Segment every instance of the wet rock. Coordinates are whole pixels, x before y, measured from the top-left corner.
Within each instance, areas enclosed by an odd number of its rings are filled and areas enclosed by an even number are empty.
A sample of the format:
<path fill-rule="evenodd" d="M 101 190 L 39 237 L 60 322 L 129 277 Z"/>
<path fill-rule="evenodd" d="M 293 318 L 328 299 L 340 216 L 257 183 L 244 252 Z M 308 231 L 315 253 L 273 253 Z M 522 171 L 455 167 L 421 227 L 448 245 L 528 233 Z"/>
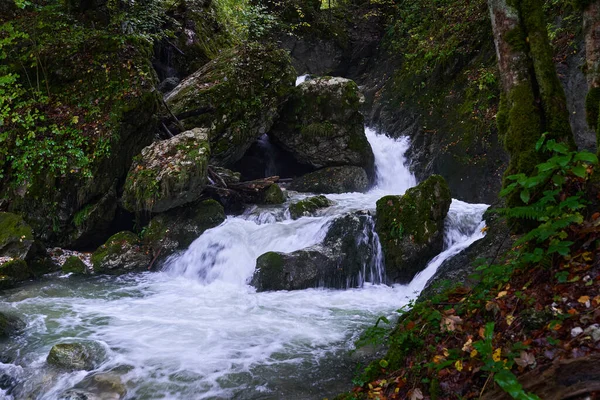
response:
<path fill-rule="evenodd" d="M 4 312 L 0 312 L 0 338 L 6 338 L 15 334 L 24 329 L 26 325 L 21 319 L 16 316 L 9 313 Z"/>
<path fill-rule="evenodd" d="M 109 372 L 107 373 L 98 373 L 87 376 L 73 388 L 62 394 L 61 400 L 118 400 L 124 398 L 127 392 L 126 388 L 118 374 Z"/>
<path fill-rule="evenodd" d="M 297 87 L 283 109 L 279 119 L 269 134 L 273 142 L 292 154 L 300 162 L 318 168 L 347 165 L 362 167 L 371 175 L 374 168 L 374 155 L 364 132 L 364 119 L 359 109 L 362 98 L 356 85 L 353 81 L 343 78 L 317 78 L 304 82 Z"/>
<path fill-rule="evenodd" d="M 91 260 L 94 272 L 101 274 L 122 274 L 135 271 L 145 270 L 149 265 L 152 259 L 151 253 L 147 247 L 142 244 L 138 236 L 132 232 L 124 231 L 111 236 L 104 245 L 100 246 L 92 255 Z"/>
<path fill-rule="evenodd" d="M 4 212 L 0 212 L 0 256 L 5 257 L 16 258 L 25 260 L 38 256 L 41 251 L 35 242 L 32 229 L 24 220 L 21 216 L 13 213 Z"/>
<path fill-rule="evenodd" d="M 160 251 L 159 260 L 163 259 L 177 251 L 185 249 L 206 230 L 219 225 L 225 220 L 225 213 L 222 205 L 214 200 L 210 199 L 177 208 L 156 216 L 151 220 L 143 235 L 143 243 L 152 249 L 155 255 Z"/>
<path fill-rule="evenodd" d="M 79 257 L 75 256 L 71 256 L 66 259 L 61 268 L 63 273 L 84 274 L 87 272 L 87 268 L 85 264 Z"/>
<path fill-rule="evenodd" d="M 419 272 L 424 268 L 429 260 L 443 250 L 444 221 L 452 200 L 449 188 L 442 176 L 434 175 L 410 190 L 409 188 L 403 196 L 386 196 L 377 201 L 376 230 L 379 236 L 384 255 L 387 275 L 392 282 L 408 283 Z"/>
<path fill-rule="evenodd" d="M 281 204 L 285 202 L 286 196 L 278 184 L 273 184 L 268 187 L 264 193 L 262 204 Z"/>
<path fill-rule="evenodd" d="M 328 207 L 334 204 L 328 199 L 324 196 L 320 195 L 318 196 L 311 197 L 292 203 L 289 207 L 290 214 L 292 219 L 296 219 L 300 218 L 304 216 L 312 216 L 320 209 Z"/>
<path fill-rule="evenodd" d="M 226 168 L 220 167 L 211 166 L 212 169 L 227 185 L 232 184 L 239 183 L 241 179 L 241 173 L 230 170 Z"/>
<path fill-rule="evenodd" d="M 24 281 L 33 277 L 33 273 L 26 262 L 20 259 L 15 259 L 0 265 L 0 276 L 6 277 L 10 279 L 13 283 Z"/>
<path fill-rule="evenodd" d="M 210 128 L 211 164 L 222 166 L 230 166 L 240 159 L 253 142 L 269 131 L 282 103 L 293 89 L 296 75 L 286 52 L 273 46 L 254 43 L 247 43 L 225 51 L 192 75 L 183 80 L 165 99 L 172 112 L 179 118 L 187 129 L 198 127 Z"/>
<path fill-rule="evenodd" d="M 106 356 L 105 351 L 101 344 L 91 341 L 82 342 L 62 343 L 57 344 L 52 347 L 47 358 L 47 363 L 56 367 L 67 370 L 91 370 L 96 368 L 102 363 Z"/>
<path fill-rule="evenodd" d="M 180 79 L 176 77 L 170 77 L 165 79 L 161 82 L 160 83 L 157 88 L 161 93 L 168 93 L 174 89 L 180 83 Z"/>
<path fill-rule="evenodd" d="M 130 169 L 125 182 L 123 197 L 124 208 L 132 212 L 148 211 L 155 212 L 163 212 L 198 199 L 206 183 L 207 170 L 210 153 L 208 140 L 209 134 L 207 129 L 195 128 L 167 140 L 156 142 L 142 150 L 141 155 L 136 158 Z"/>
<path fill-rule="evenodd" d="M 367 192 L 369 185 L 369 181 L 365 170 L 361 167 L 349 166 L 334 167 L 324 168 L 307 174 L 292 181 L 289 188 L 293 190 L 301 192 L 324 193 Z"/>

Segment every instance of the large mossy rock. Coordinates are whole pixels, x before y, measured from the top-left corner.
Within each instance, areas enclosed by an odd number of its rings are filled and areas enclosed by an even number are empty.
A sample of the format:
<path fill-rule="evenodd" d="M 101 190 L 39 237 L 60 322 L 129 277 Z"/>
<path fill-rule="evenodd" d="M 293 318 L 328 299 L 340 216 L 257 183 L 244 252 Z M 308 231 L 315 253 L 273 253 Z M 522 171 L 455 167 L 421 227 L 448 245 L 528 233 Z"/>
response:
<path fill-rule="evenodd" d="M 162 214 L 155 216 L 144 231 L 142 241 L 152 249 L 156 255 L 159 251 L 161 260 L 179 250 L 184 250 L 205 231 L 221 224 L 226 218 L 223 206 L 214 200 L 210 199 L 174 209 Z"/>
<path fill-rule="evenodd" d="M 297 219 L 306 216 L 314 216 L 316 212 L 320 209 L 326 208 L 331 206 L 334 203 L 325 197 L 326 196 L 319 195 L 300 200 L 291 204 L 289 208 L 290 215 L 292 219 Z"/>
<path fill-rule="evenodd" d="M 125 182 L 123 197 L 123 204 L 126 209 L 132 212 L 148 211 L 153 212 L 163 212 L 180 206 L 198 199 L 206 183 L 208 163 L 210 155 L 209 134 L 207 129 L 196 128 L 189 131 L 184 132 L 170 139 L 153 143 L 142 150 L 140 156 L 136 157 L 130 169 Z"/>
<path fill-rule="evenodd" d="M 401 196 L 386 196 L 377 201 L 376 208 L 376 231 L 379 236 L 385 259 L 386 271 L 389 279 L 394 282 L 407 283 L 419 272 L 424 268 L 429 260 L 442 251 L 444 242 L 444 221 L 452 200 L 449 188 L 444 179 L 438 175 L 433 175 L 417 186 L 408 190 Z"/>
<path fill-rule="evenodd" d="M 364 131 L 364 119 L 359 110 L 362 97 L 355 82 L 344 78 L 319 78 L 309 80 L 297 86 L 281 113 L 280 117 L 269 134 L 275 143 L 291 153 L 300 162 L 318 168 L 347 165 L 362 167 L 370 174 L 374 171 L 374 156 Z"/>
<path fill-rule="evenodd" d="M 171 110 L 182 122 L 187 129 L 198 127 L 206 127 L 211 129 L 210 139 L 212 163 L 219 166 L 229 166 L 239 160 L 254 141 L 269 131 L 281 105 L 293 88 L 296 75 L 286 52 L 273 46 L 254 43 L 246 43 L 224 52 L 199 70 L 181 82 L 165 99 Z"/>
<path fill-rule="evenodd" d="M 368 213 L 360 212 L 345 215 L 332 221 L 323 243 L 290 253 L 269 252 L 262 255 L 257 259 L 256 268 L 251 283 L 258 291 L 283 290 L 298 290 L 313 287 L 323 287 L 341 289 L 360 286 L 367 279 L 376 283 L 380 283 L 384 280 L 383 271 L 377 251 L 377 240 L 374 234 L 374 221 Z"/>
<path fill-rule="evenodd" d="M 124 231 L 111 236 L 104 245 L 100 246 L 92 255 L 91 260 L 94 272 L 101 274 L 110 274 L 117 275 L 146 269 L 152 261 L 152 256 L 150 250 L 142 244 L 138 236 L 132 232 Z"/>
<path fill-rule="evenodd" d="M 26 223 L 22 217 L 16 214 L 4 212 L 0 212 L 0 256 L 23 259 L 28 259 L 36 255 L 38 249 L 35 243 L 32 228 Z"/>
<path fill-rule="evenodd" d="M 47 363 L 56 367 L 70 371 L 79 370 L 91 370 L 96 368 L 102 363 L 105 358 L 105 350 L 99 343 L 91 341 L 83 341 L 85 342 L 62 343 L 57 344 L 52 347 L 47 358 Z"/>
<path fill-rule="evenodd" d="M 15 334 L 19 332 L 24 329 L 26 325 L 21 319 L 14 315 L 4 312 L 0 312 L 0 339 L 6 338 Z"/>
<path fill-rule="evenodd" d="M 340 166 L 338 167 L 330 167 L 321 169 L 307 174 L 292 181 L 289 187 L 292 190 L 301 192 L 322 193 L 366 192 L 369 187 L 369 180 L 366 172 L 362 167 L 350 166 Z"/>
<path fill-rule="evenodd" d="M 16 283 L 21 282 L 34 277 L 33 272 L 25 261 L 20 259 L 15 259 L 0 265 L 0 276 L 10 279 L 7 279 Z"/>
<path fill-rule="evenodd" d="M 79 257 L 75 256 L 69 256 L 65 261 L 61 267 L 62 273 L 85 274 L 87 271 L 87 266 Z"/>

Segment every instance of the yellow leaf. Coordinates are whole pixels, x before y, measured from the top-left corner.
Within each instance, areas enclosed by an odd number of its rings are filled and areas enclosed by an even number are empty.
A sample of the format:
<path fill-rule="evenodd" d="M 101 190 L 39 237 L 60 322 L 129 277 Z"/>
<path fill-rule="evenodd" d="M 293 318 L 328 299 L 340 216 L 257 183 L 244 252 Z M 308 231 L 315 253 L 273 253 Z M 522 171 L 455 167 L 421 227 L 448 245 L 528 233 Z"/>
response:
<path fill-rule="evenodd" d="M 515 317 L 511 314 L 510 314 L 506 316 L 506 322 L 508 326 L 511 326 L 514 321 Z"/>
<path fill-rule="evenodd" d="M 489 229 L 488 226 L 486 226 L 481 229 L 481 233 L 484 233 Z"/>
<path fill-rule="evenodd" d="M 433 357 L 433 363 L 435 364 L 439 364 L 446 359 L 443 356 L 437 355 Z"/>
<path fill-rule="evenodd" d="M 79 121 L 79 117 L 77 116 L 73 116 L 72 118 L 72 122 L 73 124 L 77 124 Z"/>
<path fill-rule="evenodd" d="M 581 296 L 578 300 L 579 303 L 584 304 L 590 300 L 590 297 L 588 296 Z"/>
<path fill-rule="evenodd" d="M 502 291 L 500 292 L 499 292 L 496 298 L 498 299 L 503 297 L 507 295 L 507 291 Z"/>
<path fill-rule="evenodd" d="M 462 348 L 463 351 L 467 352 L 471 351 L 472 347 L 472 340 L 470 337 L 464 344 Z"/>
<path fill-rule="evenodd" d="M 501 349 L 499 348 L 495 350 L 492 356 L 492 357 L 495 362 L 499 362 L 501 359 Z"/>
<path fill-rule="evenodd" d="M 444 356 L 448 357 L 449 355 L 448 349 L 446 348 L 444 348 L 443 351 Z"/>
<path fill-rule="evenodd" d="M 456 361 L 454 365 L 455 365 L 456 370 L 460 371 L 459 372 L 463 370 L 463 365 L 461 361 L 462 360 L 457 360 L 459 361 Z"/>
<path fill-rule="evenodd" d="M 475 349 L 471 351 L 470 356 L 472 358 L 473 358 L 478 355 L 477 349 L 476 351 Z"/>

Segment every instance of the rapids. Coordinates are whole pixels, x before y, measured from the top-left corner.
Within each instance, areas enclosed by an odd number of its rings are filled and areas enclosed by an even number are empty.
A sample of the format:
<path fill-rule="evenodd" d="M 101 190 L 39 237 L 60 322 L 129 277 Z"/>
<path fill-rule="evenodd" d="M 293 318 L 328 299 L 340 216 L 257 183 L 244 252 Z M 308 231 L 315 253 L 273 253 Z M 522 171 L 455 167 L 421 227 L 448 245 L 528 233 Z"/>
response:
<path fill-rule="evenodd" d="M 267 251 L 289 252 L 319 243 L 327 232 L 328 224 L 337 216 L 355 210 L 374 209 L 376 200 L 387 194 L 400 194 L 417 183 L 403 156 L 410 145 L 406 138 L 393 139 L 367 128 L 366 133 L 375 155 L 377 183 L 367 194 L 349 193 L 326 196 L 336 203 L 317 216 L 290 220 L 285 207 L 254 207 L 241 216 L 229 217 L 223 224 L 204 233 L 182 254 L 169 260 L 162 272 L 134 274 L 118 277 L 51 276 L 5 292 L 0 297 L 0 309 L 13 311 L 26 317 L 27 329 L 21 336 L 0 343 L 0 384 L 7 399 L 61 399 L 65 391 L 77 385 L 87 375 L 84 371 L 60 372 L 47 367 L 45 360 L 51 346 L 63 340 L 94 339 L 105 346 L 108 358 L 93 373 L 112 371 L 120 376 L 127 389 L 126 399 L 320 399 L 348 389 L 353 373 L 353 363 L 348 352 L 361 331 L 374 322 L 379 315 L 394 316 L 397 310 L 420 292 L 440 264 L 483 236 L 482 216 L 487 206 L 453 201 L 446 221 L 445 248 L 409 285 L 387 286 L 379 283 L 383 266 L 382 262 L 367 271 L 361 288 L 345 290 L 308 289 L 303 291 L 257 293 L 247 283 L 254 270 L 256 258 Z M 292 199 L 307 197 L 303 194 L 293 194 Z"/>

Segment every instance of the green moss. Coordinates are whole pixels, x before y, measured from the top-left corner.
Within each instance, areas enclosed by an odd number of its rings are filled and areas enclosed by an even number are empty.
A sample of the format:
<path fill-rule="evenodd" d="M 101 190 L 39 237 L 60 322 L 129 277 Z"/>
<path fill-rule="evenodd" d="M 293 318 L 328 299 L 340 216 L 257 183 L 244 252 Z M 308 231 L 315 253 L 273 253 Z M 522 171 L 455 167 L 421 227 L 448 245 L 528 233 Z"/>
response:
<path fill-rule="evenodd" d="M 304 216 L 309 216 L 315 213 L 318 209 L 328 207 L 332 205 L 332 202 L 322 195 L 310 197 L 291 204 L 289 207 L 290 214 L 292 219 L 296 219 L 300 218 Z"/>
<path fill-rule="evenodd" d="M 91 261 L 94 266 L 101 265 L 103 261 L 106 257 L 111 255 L 120 253 L 124 245 L 128 245 L 135 244 L 139 243 L 139 238 L 135 233 L 127 231 L 123 231 L 116 234 L 112 236 L 101 246 L 93 253 L 91 257 Z"/>
<path fill-rule="evenodd" d="M 33 277 L 32 272 L 27 263 L 23 260 L 15 259 L 0 265 L 0 275 L 5 276 L 17 282 L 23 281 Z"/>
<path fill-rule="evenodd" d="M 281 189 L 278 184 L 273 184 L 265 191 L 264 198 L 264 204 L 281 204 L 285 202 L 285 195 Z"/>
<path fill-rule="evenodd" d="M 85 263 L 79 258 L 75 256 L 70 256 L 72 257 L 67 258 L 61 268 L 63 273 L 85 274 L 87 269 Z"/>
<path fill-rule="evenodd" d="M 284 260 L 281 254 L 276 252 L 266 252 L 257 259 L 257 268 L 259 268 L 255 273 L 255 280 L 257 276 L 256 274 L 260 274 L 260 279 L 257 279 L 260 283 L 259 291 L 278 290 L 282 289 L 278 286 L 282 285 L 284 274 Z"/>
<path fill-rule="evenodd" d="M 4 247 L 15 242 L 25 240 L 33 240 L 33 235 L 31 227 L 27 224 L 25 222 L 22 217 L 16 214 L 4 212 L 0 212 L 0 253 Z"/>

